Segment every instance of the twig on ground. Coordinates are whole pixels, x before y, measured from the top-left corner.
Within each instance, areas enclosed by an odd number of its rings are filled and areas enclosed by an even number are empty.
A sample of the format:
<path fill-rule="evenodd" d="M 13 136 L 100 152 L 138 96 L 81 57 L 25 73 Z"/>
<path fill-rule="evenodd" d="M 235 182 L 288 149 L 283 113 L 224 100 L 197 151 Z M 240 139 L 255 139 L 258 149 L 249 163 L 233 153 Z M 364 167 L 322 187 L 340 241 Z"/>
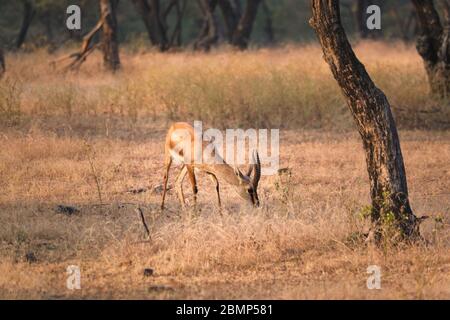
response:
<path fill-rule="evenodd" d="M 150 238 L 150 232 L 146 222 L 145 219 L 142 209 L 138 206 L 136 210 L 139 214 L 141 218 L 142 223 L 144 227 L 148 237 Z"/>

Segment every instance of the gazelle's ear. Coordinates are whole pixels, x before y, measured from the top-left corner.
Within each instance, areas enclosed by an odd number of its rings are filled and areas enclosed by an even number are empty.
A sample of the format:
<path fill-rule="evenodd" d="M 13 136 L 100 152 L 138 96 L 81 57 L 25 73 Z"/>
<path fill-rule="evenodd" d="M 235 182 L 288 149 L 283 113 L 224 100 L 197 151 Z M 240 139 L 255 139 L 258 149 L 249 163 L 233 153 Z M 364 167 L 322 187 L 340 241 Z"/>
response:
<path fill-rule="evenodd" d="M 235 166 L 233 167 L 235 175 L 238 177 L 240 183 L 245 180 L 245 178 L 241 171 Z"/>
<path fill-rule="evenodd" d="M 250 178 L 251 175 L 253 171 L 254 165 L 250 164 L 248 167 L 246 174 L 246 176 Z"/>
<path fill-rule="evenodd" d="M 254 170 L 259 160 L 259 156 L 257 152 L 257 150 L 253 150 L 251 160 L 248 167 L 246 174 L 247 177 L 251 179 L 251 174 L 254 172 L 256 175 L 256 171 L 254 171 Z"/>
<path fill-rule="evenodd" d="M 254 170 L 255 171 L 254 174 L 252 181 L 253 186 L 255 190 L 257 189 L 258 185 L 261 175 L 261 164 L 258 152 L 256 151 L 258 150 L 254 150 L 253 154 Z"/>

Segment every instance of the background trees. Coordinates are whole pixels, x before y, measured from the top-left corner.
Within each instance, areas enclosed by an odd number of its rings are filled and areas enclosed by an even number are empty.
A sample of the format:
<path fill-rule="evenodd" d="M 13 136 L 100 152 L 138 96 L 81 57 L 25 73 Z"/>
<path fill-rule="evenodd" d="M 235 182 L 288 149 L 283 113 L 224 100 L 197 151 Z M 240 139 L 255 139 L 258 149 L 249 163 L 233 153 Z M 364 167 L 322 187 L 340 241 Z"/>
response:
<path fill-rule="evenodd" d="M 412 0 L 417 13 L 420 29 L 420 33 L 417 39 L 417 49 L 424 62 L 428 77 L 431 90 L 433 94 L 443 97 L 448 97 L 450 93 L 450 3 L 446 0 L 440 0 L 443 14 L 442 18 L 444 22 L 442 23 L 434 2 L 431 0 Z"/>
<path fill-rule="evenodd" d="M 235 1 L 234 7 L 229 0 L 219 0 L 226 23 L 228 38 L 231 44 L 241 49 L 247 48 L 255 19 L 256 17 L 260 0 L 247 0 L 245 8 L 243 12 L 239 1 Z"/>
<path fill-rule="evenodd" d="M 149 43 L 163 52 L 175 46 L 204 48 L 218 43 L 229 43 L 240 48 L 245 48 L 251 43 L 257 46 L 275 42 L 282 43 L 286 42 L 313 41 L 315 36 L 307 24 L 310 14 L 309 1 L 286 0 L 132 0 L 118 2 L 116 17 L 118 22 L 117 37 L 119 43 Z M 44 46 L 53 49 L 74 41 L 81 41 L 83 36 L 87 34 L 96 23 L 100 15 L 98 1 L 88 0 L 71 1 L 67 0 L 22 0 L 18 1 L 0 1 L 0 38 L 9 50 L 18 47 L 25 49 Z M 341 0 L 341 15 L 343 24 L 350 38 L 379 37 L 379 33 L 365 30 L 363 22 L 367 6 L 374 3 L 383 5 L 382 35 L 383 39 L 413 39 L 416 19 L 411 0 L 384 1 L 376 0 Z M 82 9 L 82 31 L 72 31 L 65 29 L 65 10 L 69 4 L 78 4 Z"/>
<path fill-rule="evenodd" d="M 16 41 L 16 45 L 15 43 L 16 48 L 20 48 L 25 40 L 29 28 L 33 18 L 36 12 L 33 4 L 32 1 L 28 0 L 22 0 L 23 6 L 23 16 L 21 25 Z"/>
<path fill-rule="evenodd" d="M 162 13 L 159 0 L 153 0 L 149 1 L 145 0 L 134 0 L 132 1 L 143 21 L 148 34 L 149 39 L 153 45 L 159 47 L 160 51 L 165 51 L 168 45 L 167 28 L 163 22 L 166 17 L 165 13 Z"/>

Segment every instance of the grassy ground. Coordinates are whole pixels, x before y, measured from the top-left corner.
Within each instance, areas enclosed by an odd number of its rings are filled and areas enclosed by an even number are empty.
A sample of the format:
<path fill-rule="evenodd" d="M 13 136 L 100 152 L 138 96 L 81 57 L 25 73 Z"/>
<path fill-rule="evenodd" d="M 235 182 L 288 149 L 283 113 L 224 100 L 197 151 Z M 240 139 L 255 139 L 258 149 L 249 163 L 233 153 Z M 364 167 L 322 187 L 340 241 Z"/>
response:
<path fill-rule="evenodd" d="M 414 298 L 450 298 L 450 130 L 450 108 L 448 103 L 428 99 L 424 71 L 415 50 L 409 47 L 367 43 L 358 45 L 357 51 L 378 85 L 388 94 L 401 129 L 400 135 L 408 178 L 411 202 L 416 214 L 433 216 L 421 225 L 427 242 L 410 246 L 393 246 L 389 242 L 378 248 L 367 246 L 361 238 L 366 226 L 361 214 L 369 201 L 369 188 L 362 147 L 343 102 L 317 47 L 286 48 L 243 53 L 220 51 L 208 55 L 187 53 L 123 55 L 124 70 L 115 77 L 101 72 L 100 56 L 92 56 L 77 74 L 62 74 L 47 64 L 52 57 L 43 52 L 8 56 L 9 74 L 0 84 L 0 298 Z M 163 140 L 168 124 L 173 121 L 199 119 L 214 127 L 262 127 L 281 128 L 281 166 L 292 169 L 292 175 L 263 177 L 260 183 L 261 209 L 246 208 L 228 187 L 223 187 L 224 212 L 221 216 L 212 197 L 213 187 L 205 175 L 199 175 L 199 211 L 181 211 L 174 192 L 170 191 L 167 210 L 163 213 L 158 209 L 161 197 L 158 187 L 162 183 Z M 80 265 L 82 289 L 73 291 L 66 289 L 66 268 L 70 265 Z M 367 290 L 368 265 L 380 265 L 382 290 Z M 147 240 L 136 207 L 142 208 L 150 226 L 151 238 Z M 80 210 L 71 215 L 57 211 L 57 205 L 75 206 Z M 145 268 L 153 269 L 153 276 L 144 276 Z"/>

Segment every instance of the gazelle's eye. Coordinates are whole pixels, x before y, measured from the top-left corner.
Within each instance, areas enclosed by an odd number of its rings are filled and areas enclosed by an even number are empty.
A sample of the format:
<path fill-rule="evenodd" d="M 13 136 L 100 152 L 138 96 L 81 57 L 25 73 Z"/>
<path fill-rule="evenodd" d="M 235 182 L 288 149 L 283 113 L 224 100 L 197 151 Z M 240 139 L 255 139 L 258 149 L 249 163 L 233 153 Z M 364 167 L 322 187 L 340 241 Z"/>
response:
<path fill-rule="evenodd" d="M 247 192 L 250 194 L 252 194 L 252 189 L 247 189 Z"/>

